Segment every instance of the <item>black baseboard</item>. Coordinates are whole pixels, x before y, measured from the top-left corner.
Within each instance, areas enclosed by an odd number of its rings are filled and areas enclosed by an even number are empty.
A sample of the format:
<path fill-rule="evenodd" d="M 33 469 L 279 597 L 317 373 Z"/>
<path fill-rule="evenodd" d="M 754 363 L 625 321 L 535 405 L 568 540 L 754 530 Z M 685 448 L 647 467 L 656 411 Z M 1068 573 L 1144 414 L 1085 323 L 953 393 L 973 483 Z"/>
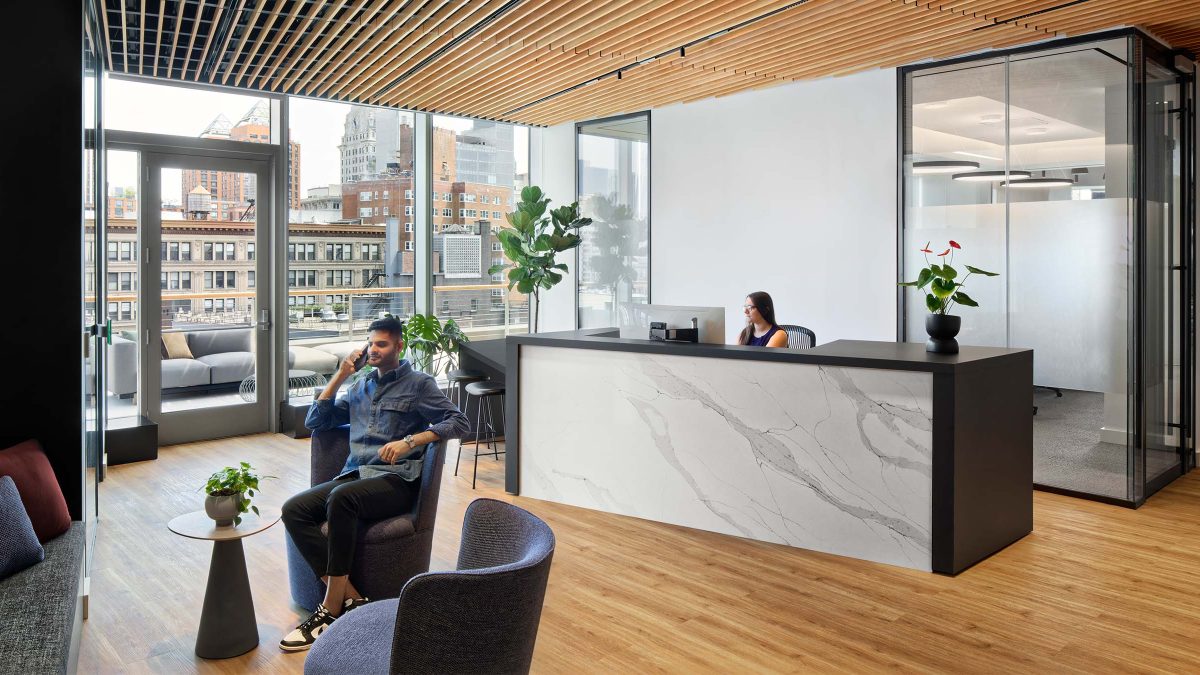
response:
<path fill-rule="evenodd" d="M 1136 509 L 1138 505 L 1134 501 L 1073 490 L 1065 488 L 1034 483 L 1033 488 L 1039 491 L 1095 501 L 1103 503 L 1127 508 Z"/>

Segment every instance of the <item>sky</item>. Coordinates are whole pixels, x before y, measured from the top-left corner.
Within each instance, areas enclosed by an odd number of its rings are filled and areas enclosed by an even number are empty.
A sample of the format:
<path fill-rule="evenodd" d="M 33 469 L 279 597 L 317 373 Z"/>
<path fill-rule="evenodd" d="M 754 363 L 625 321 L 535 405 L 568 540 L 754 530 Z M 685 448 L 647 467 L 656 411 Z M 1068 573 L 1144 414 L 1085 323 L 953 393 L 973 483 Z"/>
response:
<path fill-rule="evenodd" d="M 196 137 L 220 114 L 224 114 L 234 124 L 261 99 L 251 96 L 109 78 L 106 82 L 104 121 L 106 128 Z M 301 190 L 340 182 L 340 158 L 337 147 L 341 140 L 345 117 L 351 108 L 349 104 L 292 97 L 289 104 L 291 139 L 301 144 Z M 110 152 L 108 163 L 108 184 L 113 187 L 136 186 L 136 158 L 133 153 Z M 180 170 L 165 169 L 162 184 L 163 199 L 167 202 L 180 203 Z M 472 127 L 472 121 L 462 118 L 436 116 L 434 122 L 436 126 L 463 131 Z M 517 172 L 527 172 L 527 134 L 517 134 Z"/>

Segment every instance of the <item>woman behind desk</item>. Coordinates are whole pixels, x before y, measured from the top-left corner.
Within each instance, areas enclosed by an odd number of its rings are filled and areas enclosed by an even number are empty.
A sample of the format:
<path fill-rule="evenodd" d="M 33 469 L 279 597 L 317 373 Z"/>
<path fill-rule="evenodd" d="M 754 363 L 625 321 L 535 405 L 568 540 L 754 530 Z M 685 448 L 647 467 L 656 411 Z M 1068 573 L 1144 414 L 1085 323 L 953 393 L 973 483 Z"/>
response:
<path fill-rule="evenodd" d="M 787 333 L 776 323 L 773 302 L 770 295 L 766 292 L 758 291 L 750 294 L 746 299 L 743 307 L 747 322 L 747 326 L 739 335 L 737 344 L 742 345 L 773 347 L 787 347 Z"/>

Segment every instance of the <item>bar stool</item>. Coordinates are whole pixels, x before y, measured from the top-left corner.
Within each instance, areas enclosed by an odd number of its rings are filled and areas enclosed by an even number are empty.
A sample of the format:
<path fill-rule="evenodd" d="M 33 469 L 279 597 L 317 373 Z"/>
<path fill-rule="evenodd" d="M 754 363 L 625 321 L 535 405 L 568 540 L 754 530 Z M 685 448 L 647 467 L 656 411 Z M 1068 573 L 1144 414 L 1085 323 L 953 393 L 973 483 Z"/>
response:
<path fill-rule="evenodd" d="M 495 459 L 499 458 L 498 443 L 494 445 L 497 434 L 491 403 L 494 398 L 499 398 L 502 412 L 504 408 L 505 387 L 503 383 L 488 380 L 469 383 L 465 387 L 466 405 L 469 406 L 470 398 L 474 396 L 478 399 L 477 404 L 476 425 L 474 447 L 474 465 L 471 489 L 475 489 L 478 466 L 480 436 L 486 424 L 488 430 L 487 442 Z M 456 460 L 455 475 L 457 475 L 461 457 L 462 443 L 460 443 L 458 456 Z M 484 406 L 485 400 L 487 404 L 486 411 L 486 422 L 484 418 Z"/>
<path fill-rule="evenodd" d="M 459 369 L 455 369 L 450 371 L 447 375 L 449 399 L 461 410 L 465 411 L 463 407 L 464 402 L 464 398 L 462 389 L 469 383 L 483 381 L 488 379 L 486 375 L 479 371 Z"/>

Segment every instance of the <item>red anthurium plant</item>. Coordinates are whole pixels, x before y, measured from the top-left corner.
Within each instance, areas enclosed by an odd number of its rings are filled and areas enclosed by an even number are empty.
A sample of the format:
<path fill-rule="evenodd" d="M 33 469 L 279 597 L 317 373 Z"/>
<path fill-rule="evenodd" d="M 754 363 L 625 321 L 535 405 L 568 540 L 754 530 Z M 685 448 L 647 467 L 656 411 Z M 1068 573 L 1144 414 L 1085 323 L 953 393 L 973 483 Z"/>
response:
<path fill-rule="evenodd" d="M 930 263 L 928 257 L 933 252 L 928 243 L 920 250 L 925 256 L 927 265 L 920 270 L 917 280 L 909 282 L 901 282 L 900 286 L 909 286 L 924 290 L 928 286 L 926 293 L 926 307 L 932 313 L 945 315 L 955 304 L 971 307 L 978 307 L 977 303 L 962 290 L 971 275 L 976 274 L 991 277 L 999 274 L 964 265 L 968 273 L 958 282 L 958 271 L 953 265 L 954 253 L 962 248 L 958 243 L 951 239 L 945 252 L 936 255 L 943 260 L 941 264 Z"/>

